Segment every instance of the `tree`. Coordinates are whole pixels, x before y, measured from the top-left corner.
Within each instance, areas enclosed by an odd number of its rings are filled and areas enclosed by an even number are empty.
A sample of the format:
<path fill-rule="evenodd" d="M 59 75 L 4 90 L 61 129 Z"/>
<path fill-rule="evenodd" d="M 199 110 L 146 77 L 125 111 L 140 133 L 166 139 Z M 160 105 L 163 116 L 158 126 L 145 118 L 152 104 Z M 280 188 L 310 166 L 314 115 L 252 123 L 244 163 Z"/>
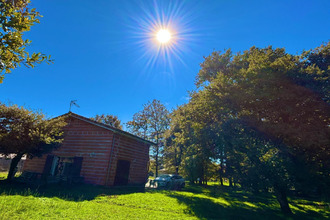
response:
<path fill-rule="evenodd" d="M 117 116 L 108 114 L 104 114 L 100 115 L 96 115 L 96 116 L 91 118 L 91 119 L 97 121 L 95 122 L 103 123 L 122 130 L 122 127 L 121 122 L 118 118 Z"/>
<path fill-rule="evenodd" d="M 60 117 L 49 120 L 48 121 L 42 113 L 34 112 L 15 105 L 11 106 L 7 106 L 3 104 L 0 104 L 0 154 L 8 155 L 13 154 L 15 155 L 11 162 L 10 169 L 8 175 L 7 180 L 11 181 L 18 163 L 23 155 L 26 155 L 30 158 L 37 156 L 40 157 L 44 154 L 50 152 L 54 149 L 60 146 L 63 140 L 63 131 L 62 129 L 66 124 L 63 117 Z"/>
<path fill-rule="evenodd" d="M 164 165 L 166 169 L 178 175 L 180 166 L 181 166 L 184 148 L 184 145 L 180 142 L 178 137 L 181 133 L 182 131 L 179 126 L 178 117 L 179 116 L 174 116 L 172 112 L 171 119 L 170 128 L 165 132 L 164 137 L 165 135 L 164 156 Z"/>
<path fill-rule="evenodd" d="M 179 143 L 184 145 L 182 166 L 194 169 L 186 169 L 188 176 L 209 176 L 208 165 L 214 161 L 220 162 L 219 177 L 226 176 L 231 182 L 237 182 L 243 187 L 257 192 L 273 189 L 276 197 L 284 213 L 291 213 L 287 198 L 287 194 L 292 186 L 298 191 L 307 193 L 311 191 L 327 194 L 329 182 L 329 169 L 330 171 L 328 144 L 330 140 L 330 114 L 328 94 L 329 58 L 330 52 L 328 43 L 320 47 L 297 56 L 287 54 L 283 48 L 259 48 L 253 47 L 241 53 L 234 54 L 229 50 L 223 53 L 214 51 L 210 56 L 206 57 L 196 78 L 196 91 L 191 93 L 189 103 L 179 107 L 184 109 L 185 117 L 179 117 L 176 113 L 176 119 L 170 130 L 171 143 Z"/>
<path fill-rule="evenodd" d="M 24 40 L 23 37 L 24 32 L 29 31 L 34 24 L 39 23 L 39 18 L 42 16 L 34 9 L 30 9 L 29 6 L 30 0 L 0 0 L 0 69 L 0 83 L 2 83 L 5 75 L 11 72 L 11 70 L 15 69 L 22 64 L 25 66 L 34 68 L 35 64 L 39 64 L 42 62 L 52 63 L 51 57 L 41 53 L 34 53 L 30 54 L 26 49 L 31 43 L 29 39 Z"/>
<path fill-rule="evenodd" d="M 156 145 L 152 146 L 152 156 L 155 161 L 155 173 L 158 177 L 158 171 L 161 164 L 160 163 L 161 158 L 162 150 L 164 146 L 164 132 L 168 129 L 170 121 L 169 112 L 163 104 L 158 100 L 154 100 L 151 102 L 149 102 L 143 106 L 144 108 L 133 116 L 133 120 L 128 122 L 127 126 L 130 132 L 143 138 L 153 141 Z"/>
<path fill-rule="evenodd" d="M 213 162 L 217 158 L 215 144 L 217 140 L 214 135 L 216 136 L 217 128 L 212 125 L 213 118 L 209 115 L 205 114 L 209 105 L 202 98 L 202 96 L 197 96 L 201 99 L 191 98 L 194 100 L 186 104 L 178 107 L 171 115 L 171 121 L 170 128 L 166 133 L 166 144 L 164 150 L 165 162 L 168 167 L 174 167 L 176 172 L 180 171 L 192 182 L 199 178 L 199 184 L 206 184 L 214 169 Z M 193 97 L 197 97 L 196 93 L 191 96 Z"/>
<path fill-rule="evenodd" d="M 329 106 L 319 94 L 327 97 L 324 90 L 325 82 L 319 87 L 314 86 L 309 88 L 301 83 L 297 84 L 297 78 L 303 77 L 311 68 L 305 61 L 301 61 L 301 57 L 287 54 L 284 49 L 268 47 L 261 49 L 253 47 L 249 50 L 234 56 L 229 50 L 223 54 L 215 52 L 210 57 L 206 58 L 202 66 L 215 67 L 216 69 L 201 71 L 197 78 L 197 85 L 205 89 L 199 93 L 213 94 L 208 99 L 217 95 L 219 101 L 217 105 L 231 110 L 228 115 L 231 119 L 239 120 L 241 124 L 257 133 L 257 139 L 250 143 L 251 147 L 262 140 L 267 142 L 264 146 L 271 146 L 272 151 L 277 152 L 274 162 L 284 169 L 273 169 L 272 175 L 264 174 L 273 185 L 277 197 L 283 212 L 291 212 L 287 202 L 286 195 L 289 181 L 295 181 L 295 186 L 302 185 L 302 176 L 296 176 L 303 167 L 305 173 L 311 173 L 315 177 L 323 182 L 329 175 L 329 155 L 326 150 L 330 138 L 329 127 Z M 319 69 L 323 75 L 322 79 L 326 78 L 329 67 L 324 61 L 328 50 L 322 50 L 319 64 L 322 68 L 312 65 L 314 69 Z M 254 164 L 266 152 L 259 154 L 246 154 L 250 161 L 255 156 Z M 295 172 L 281 172 L 285 170 L 295 170 Z M 311 60 L 311 55 L 306 56 Z M 285 178 L 288 174 L 291 178 Z M 320 92 L 316 93 L 318 87 Z M 300 166 L 305 163 L 309 165 Z M 305 189 L 310 188 L 305 185 Z M 215 112 L 209 114 L 215 115 Z"/>

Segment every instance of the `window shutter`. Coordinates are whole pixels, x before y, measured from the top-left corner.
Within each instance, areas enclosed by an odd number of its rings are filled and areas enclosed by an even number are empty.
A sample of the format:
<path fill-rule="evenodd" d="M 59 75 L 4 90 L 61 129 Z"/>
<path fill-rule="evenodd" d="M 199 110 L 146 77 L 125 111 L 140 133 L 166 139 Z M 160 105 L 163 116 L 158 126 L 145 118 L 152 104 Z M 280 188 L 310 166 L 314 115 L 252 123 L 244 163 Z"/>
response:
<path fill-rule="evenodd" d="M 78 176 L 76 177 L 80 176 L 80 174 L 82 166 L 83 157 L 74 157 L 74 160 L 72 170 L 72 176 Z"/>
<path fill-rule="evenodd" d="M 44 175 L 48 176 L 50 173 L 54 157 L 54 155 L 48 155 L 46 160 L 43 172 L 43 176 Z"/>

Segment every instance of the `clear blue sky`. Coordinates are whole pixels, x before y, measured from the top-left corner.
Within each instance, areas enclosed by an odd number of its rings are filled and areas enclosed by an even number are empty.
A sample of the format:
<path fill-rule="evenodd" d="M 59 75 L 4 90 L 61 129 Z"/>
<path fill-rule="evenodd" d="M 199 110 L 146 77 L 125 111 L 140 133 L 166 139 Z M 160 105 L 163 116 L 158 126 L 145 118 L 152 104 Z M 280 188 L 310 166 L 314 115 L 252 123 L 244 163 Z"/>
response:
<path fill-rule="evenodd" d="M 131 120 L 134 113 L 141 110 L 143 104 L 153 99 L 159 99 L 170 109 L 187 101 L 187 91 L 194 89 L 194 80 L 204 56 L 209 55 L 212 51 L 230 48 L 235 52 L 248 49 L 252 46 L 263 47 L 270 45 L 286 48 L 288 52 L 295 54 L 305 49 L 311 49 L 330 39 L 330 0 L 305 1 L 301 0 L 242 1 L 234 0 L 173 1 L 167 0 L 162 1 L 96 0 L 32 0 L 32 4 L 43 16 L 41 23 L 36 25 L 24 36 L 32 40 L 32 46 L 28 50 L 51 54 L 55 61 L 52 65 L 43 64 L 33 69 L 22 67 L 15 70 L 5 78 L 4 83 L 0 85 L 0 101 L 13 103 L 35 109 L 40 109 L 49 116 L 56 116 L 68 112 L 70 100 L 78 100 L 79 108 L 72 108 L 75 113 L 90 117 L 96 114 L 107 113 L 118 115 L 123 122 Z M 173 42 L 163 50 L 157 50 L 159 44 L 150 37 L 150 32 L 157 30 L 160 26 L 167 26 L 175 34 Z"/>

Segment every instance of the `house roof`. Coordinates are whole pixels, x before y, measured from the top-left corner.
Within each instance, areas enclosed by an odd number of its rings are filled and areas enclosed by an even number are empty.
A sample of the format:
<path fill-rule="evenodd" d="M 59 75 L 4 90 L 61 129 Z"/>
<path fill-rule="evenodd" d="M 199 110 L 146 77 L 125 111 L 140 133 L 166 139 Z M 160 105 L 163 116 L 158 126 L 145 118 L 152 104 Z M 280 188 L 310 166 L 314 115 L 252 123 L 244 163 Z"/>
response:
<path fill-rule="evenodd" d="M 115 133 L 121 134 L 121 135 L 129 137 L 142 142 L 152 145 L 156 145 L 156 144 L 150 141 L 149 141 L 137 136 L 130 133 L 114 127 L 103 123 L 97 122 L 93 120 L 80 115 L 76 114 L 72 112 L 69 112 L 67 113 L 57 117 L 65 116 L 69 116 L 86 122 L 94 125 L 111 131 Z"/>

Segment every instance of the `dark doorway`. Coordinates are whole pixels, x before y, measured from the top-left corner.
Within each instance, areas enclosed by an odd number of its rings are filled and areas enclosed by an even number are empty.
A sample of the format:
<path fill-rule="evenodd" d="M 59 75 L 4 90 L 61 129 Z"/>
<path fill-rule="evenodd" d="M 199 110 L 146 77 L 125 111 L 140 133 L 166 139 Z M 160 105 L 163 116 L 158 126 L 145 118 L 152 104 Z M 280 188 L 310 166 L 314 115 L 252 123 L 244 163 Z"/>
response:
<path fill-rule="evenodd" d="M 115 186 L 126 185 L 127 185 L 128 181 L 130 165 L 130 162 L 125 160 L 118 160 L 117 165 L 116 174 L 114 184 Z"/>

